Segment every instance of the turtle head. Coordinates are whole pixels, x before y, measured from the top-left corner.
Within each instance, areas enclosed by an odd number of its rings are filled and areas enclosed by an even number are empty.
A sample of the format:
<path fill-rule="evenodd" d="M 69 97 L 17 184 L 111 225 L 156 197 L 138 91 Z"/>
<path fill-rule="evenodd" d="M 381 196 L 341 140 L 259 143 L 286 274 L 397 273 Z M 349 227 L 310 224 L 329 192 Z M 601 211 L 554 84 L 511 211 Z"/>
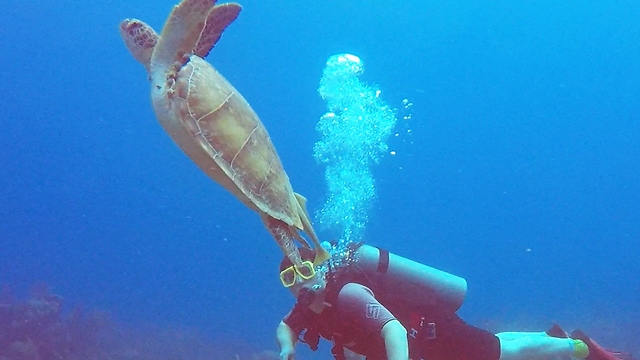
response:
<path fill-rule="evenodd" d="M 158 35 L 152 27 L 140 20 L 136 19 L 125 19 L 120 24 L 120 33 L 128 49 L 135 59 L 144 65 L 148 72 L 149 70 L 150 60 L 155 46 L 158 40 Z"/>

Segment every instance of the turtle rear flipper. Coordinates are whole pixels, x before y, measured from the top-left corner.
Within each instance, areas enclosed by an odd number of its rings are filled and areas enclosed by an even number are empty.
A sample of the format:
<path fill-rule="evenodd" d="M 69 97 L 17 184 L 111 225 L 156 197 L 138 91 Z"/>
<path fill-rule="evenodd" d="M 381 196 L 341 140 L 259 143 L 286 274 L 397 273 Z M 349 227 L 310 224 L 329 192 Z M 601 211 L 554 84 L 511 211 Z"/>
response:
<path fill-rule="evenodd" d="M 226 4 L 217 5 L 212 8 L 207 17 L 205 22 L 205 26 L 201 33 L 193 53 L 202 58 L 206 57 L 220 38 L 223 32 L 238 16 L 242 9 L 240 5 L 236 3 L 224 3 Z"/>
<path fill-rule="evenodd" d="M 319 241 L 317 236 L 311 224 L 306 205 L 307 199 L 303 196 L 297 193 L 294 193 L 297 202 L 299 207 L 300 212 L 299 212 L 303 226 L 303 231 L 305 231 L 311 239 L 313 243 L 316 254 L 314 261 L 314 265 L 318 266 L 319 265 L 330 258 L 330 254 L 324 249 Z"/>

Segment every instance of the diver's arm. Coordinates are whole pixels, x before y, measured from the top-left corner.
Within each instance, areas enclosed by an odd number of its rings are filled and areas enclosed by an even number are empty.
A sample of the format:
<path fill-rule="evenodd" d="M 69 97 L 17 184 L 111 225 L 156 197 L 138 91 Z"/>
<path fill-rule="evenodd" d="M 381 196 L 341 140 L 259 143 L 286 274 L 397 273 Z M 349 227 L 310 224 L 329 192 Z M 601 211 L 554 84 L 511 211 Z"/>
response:
<path fill-rule="evenodd" d="M 379 333 L 383 339 L 388 360 L 408 360 L 408 349 L 407 332 L 404 327 L 387 308 L 376 299 L 371 289 L 363 285 L 356 283 L 347 283 L 339 292 L 335 307 L 341 316 L 346 317 L 360 328 L 365 329 L 369 329 L 373 333 Z"/>
<path fill-rule="evenodd" d="M 384 340 L 387 357 L 388 360 L 409 360 L 408 347 L 407 332 L 404 326 L 399 321 L 394 319 L 386 323 L 381 330 L 381 334 Z"/>
<path fill-rule="evenodd" d="M 297 338 L 292 329 L 285 323 L 281 321 L 277 328 L 276 333 L 276 338 L 281 350 L 279 356 L 279 360 L 291 360 L 295 359 L 295 343 L 297 342 Z"/>

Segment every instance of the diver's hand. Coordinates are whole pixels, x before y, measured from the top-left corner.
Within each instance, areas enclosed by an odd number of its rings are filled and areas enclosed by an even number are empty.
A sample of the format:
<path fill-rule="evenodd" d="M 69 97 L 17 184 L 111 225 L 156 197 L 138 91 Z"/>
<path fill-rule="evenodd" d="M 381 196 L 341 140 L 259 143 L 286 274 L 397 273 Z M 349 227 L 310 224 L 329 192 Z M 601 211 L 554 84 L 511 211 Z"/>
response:
<path fill-rule="evenodd" d="M 293 348 L 283 348 L 280 353 L 279 358 L 279 360 L 295 360 L 295 352 Z"/>
<path fill-rule="evenodd" d="M 297 340 L 297 336 L 287 324 L 281 321 L 277 328 L 276 335 L 277 341 L 279 345 L 281 350 L 279 356 L 279 360 L 295 360 L 295 345 Z"/>

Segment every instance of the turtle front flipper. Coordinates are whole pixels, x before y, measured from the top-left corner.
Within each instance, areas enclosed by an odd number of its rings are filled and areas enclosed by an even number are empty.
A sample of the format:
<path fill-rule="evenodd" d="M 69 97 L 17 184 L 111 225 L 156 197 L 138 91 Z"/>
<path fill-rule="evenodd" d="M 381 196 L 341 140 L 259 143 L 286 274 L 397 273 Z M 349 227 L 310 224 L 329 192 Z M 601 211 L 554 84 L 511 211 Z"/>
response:
<path fill-rule="evenodd" d="M 140 20 L 136 19 L 125 19 L 120 24 L 120 33 L 128 49 L 135 59 L 144 65 L 148 72 L 149 70 L 149 65 L 153 50 L 158 40 L 158 35 L 152 27 Z"/>
<path fill-rule="evenodd" d="M 223 32 L 238 16 L 242 9 L 240 5 L 236 3 L 224 3 L 226 4 L 217 5 L 212 8 L 207 17 L 205 22 L 205 26 L 201 33 L 195 48 L 193 52 L 197 55 L 202 58 L 206 57 L 220 38 Z"/>
<path fill-rule="evenodd" d="M 205 21 L 214 5 L 215 1 L 211 0 L 184 0 L 176 6 L 175 6 L 164 26 L 158 41 L 153 52 L 150 63 L 150 72 L 154 74 L 157 70 L 164 71 L 171 68 L 177 62 L 183 62 L 185 57 L 191 55 L 197 43 L 201 33 L 205 25 Z"/>

